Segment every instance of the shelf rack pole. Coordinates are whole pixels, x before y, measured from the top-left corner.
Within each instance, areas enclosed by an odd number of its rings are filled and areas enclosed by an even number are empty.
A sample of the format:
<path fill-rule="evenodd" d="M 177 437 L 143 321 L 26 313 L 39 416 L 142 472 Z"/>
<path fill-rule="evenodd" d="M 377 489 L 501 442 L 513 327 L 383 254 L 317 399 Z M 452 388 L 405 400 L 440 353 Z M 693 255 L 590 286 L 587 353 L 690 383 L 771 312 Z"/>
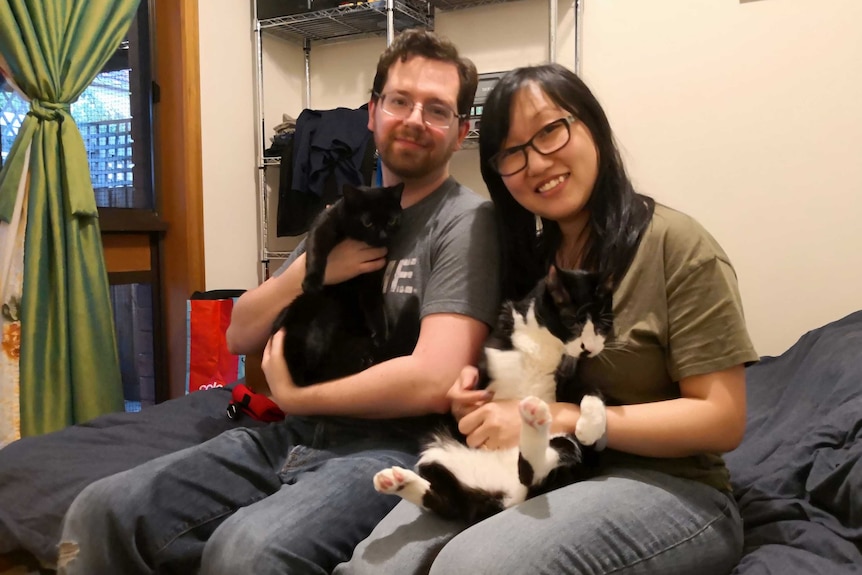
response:
<path fill-rule="evenodd" d="M 557 0 L 549 0 L 549 62 L 556 62 L 556 46 L 557 42 L 556 38 L 557 34 L 558 18 L 558 11 Z"/>
<path fill-rule="evenodd" d="M 257 2 L 252 3 L 253 9 L 253 26 L 254 54 L 255 60 L 253 80 L 256 97 L 255 103 L 258 121 L 256 124 L 255 147 L 257 170 L 257 191 L 258 225 L 259 281 L 262 282 L 266 279 L 268 262 L 267 251 L 267 219 L 265 167 L 263 157 L 263 145 L 265 129 L 263 94 L 263 75 L 262 30 L 258 17 Z"/>
<path fill-rule="evenodd" d="M 391 45 L 394 39 L 395 32 L 394 21 L 394 0 L 386 0 L 386 20 L 387 28 L 386 26 L 387 40 L 387 47 Z"/>
<path fill-rule="evenodd" d="M 583 42 L 583 22 L 584 0 L 574 0 L 574 7 L 575 49 L 574 59 L 575 61 L 575 73 L 580 76 L 582 72 Z"/>
<path fill-rule="evenodd" d="M 308 37 L 303 40 L 304 63 L 305 81 L 305 89 L 304 108 L 311 108 L 311 70 L 310 65 L 311 41 Z"/>

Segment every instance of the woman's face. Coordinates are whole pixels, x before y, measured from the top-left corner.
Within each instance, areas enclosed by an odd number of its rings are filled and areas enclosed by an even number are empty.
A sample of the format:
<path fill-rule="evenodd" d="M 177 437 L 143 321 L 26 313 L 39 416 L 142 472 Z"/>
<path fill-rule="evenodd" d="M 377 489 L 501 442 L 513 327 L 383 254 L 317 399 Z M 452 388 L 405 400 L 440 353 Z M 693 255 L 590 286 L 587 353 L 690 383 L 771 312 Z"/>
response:
<path fill-rule="evenodd" d="M 598 173 L 598 155 L 593 138 L 585 126 L 576 118 L 570 125 L 570 139 L 562 148 L 547 155 L 540 154 L 532 147 L 527 147 L 527 166 L 523 170 L 502 179 L 516 201 L 529 211 L 546 219 L 558 221 L 565 234 L 566 223 L 584 222 L 584 210 L 592 192 Z M 510 128 L 501 149 L 525 144 L 551 122 L 570 116 L 569 112 L 556 105 L 536 83 L 528 83 L 514 95 L 510 116 Z"/>

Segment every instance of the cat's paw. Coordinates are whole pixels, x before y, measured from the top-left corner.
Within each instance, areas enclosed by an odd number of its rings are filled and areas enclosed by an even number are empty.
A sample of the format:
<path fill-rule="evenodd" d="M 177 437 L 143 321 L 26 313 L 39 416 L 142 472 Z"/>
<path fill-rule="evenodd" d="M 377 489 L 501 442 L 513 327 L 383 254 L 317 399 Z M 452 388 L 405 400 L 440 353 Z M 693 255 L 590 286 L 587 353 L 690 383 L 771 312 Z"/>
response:
<path fill-rule="evenodd" d="M 316 293 L 322 290 L 323 284 L 323 279 L 321 276 L 320 278 L 315 275 L 306 275 L 306 276 L 302 283 L 302 292 L 310 294 Z"/>
<path fill-rule="evenodd" d="M 599 398 L 592 395 L 586 395 L 582 400 L 580 406 L 580 416 L 576 425 L 575 435 L 580 443 L 589 446 L 595 445 L 600 449 L 605 446 L 595 444 L 603 439 L 606 433 L 607 420 L 605 403 Z"/>
<path fill-rule="evenodd" d="M 375 474 L 373 481 L 375 490 L 381 493 L 395 493 L 403 489 L 410 481 L 415 474 L 411 471 L 395 466 L 385 469 Z"/>
<path fill-rule="evenodd" d="M 424 509 L 423 501 L 430 488 L 430 482 L 409 469 L 394 466 L 376 473 L 373 480 L 375 489 L 380 493 L 396 495 Z"/>
<path fill-rule="evenodd" d="M 545 402 L 538 398 L 533 396 L 528 396 L 519 402 L 519 410 L 523 423 L 537 430 L 547 429 L 551 422 L 551 415 L 549 407 Z"/>

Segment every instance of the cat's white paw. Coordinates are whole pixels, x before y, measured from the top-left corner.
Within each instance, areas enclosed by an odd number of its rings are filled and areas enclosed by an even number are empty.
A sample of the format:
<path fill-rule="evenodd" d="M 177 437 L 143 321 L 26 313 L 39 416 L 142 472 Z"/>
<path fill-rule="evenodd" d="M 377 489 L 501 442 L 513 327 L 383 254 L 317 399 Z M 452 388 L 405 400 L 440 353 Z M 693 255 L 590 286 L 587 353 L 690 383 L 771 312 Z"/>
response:
<path fill-rule="evenodd" d="M 375 474 L 373 481 L 375 489 L 381 493 L 394 493 L 403 489 L 415 474 L 411 471 L 395 466 L 385 469 Z"/>
<path fill-rule="evenodd" d="M 423 498 L 430 488 L 430 484 L 427 480 L 410 470 L 395 466 L 385 469 L 375 474 L 373 481 L 375 489 L 381 493 L 394 494 L 416 505 L 424 508 L 423 503 Z"/>
<path fill-rule="evenodd" d="M 580 406 L 580 416 L 576 425 L 575 435 L 580 442 L 585 445 L 593 445 L 605 436 L 606 431 L 607 421 L 605 404 L 599 397 L 588 395 L 582 399 Z"/>
<path fill-rule="evenodd" d="M 523 423 L 535 429 L 540 430 L 549 426 L 551 422 L 551 415 L 549 407 L 545 402 L 538 398 L 533 396 L 528 396 L 519 402 L 519 410 Z"/>

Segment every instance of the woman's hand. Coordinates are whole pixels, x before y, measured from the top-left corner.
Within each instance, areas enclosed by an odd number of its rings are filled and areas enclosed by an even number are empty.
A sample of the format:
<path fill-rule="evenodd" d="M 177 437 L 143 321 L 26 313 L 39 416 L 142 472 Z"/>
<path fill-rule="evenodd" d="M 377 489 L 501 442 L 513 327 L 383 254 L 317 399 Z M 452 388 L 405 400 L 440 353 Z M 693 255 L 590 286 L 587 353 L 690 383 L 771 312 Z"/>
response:
<path fill-rule="evenodd" d="M 261 363 L 261 367 L 269 387 L 272 399 L 283 412 L 289 413 L 289 408 L 293 401 L 293 396 L 301 390 L 293 381 L 284 356 L 284 344 L 285 330 L 281 329 L 269 339 L 264 350 Z"/>
<path fill-rule="evenodd" d="M 336 245 L 327 257 L 327 263 L 324 281 L 325 285 L 337 284 L 362 274 L 379 270 L 385 265 L 387 252 L 386 247 L 374 247 L 354 239 L 347 238 Z"/>
<path fill-rule="evenodd" d="M 493 398 L 493 394 L 486 390 L 476 390 L 474 389 L 478 381 L 478 370 L 475 366 L 469 365 L 463 368 L 458 378 L 447 393 L 447 398 L 451 403 L 450 411 L 458 422 L 466 415 L 488 402 Z"/>
<path fill-rule="evenodd" d="M 517 400 L 510 400 L 493 402 L 493 393 L 486 390 L 474 390 L 478 380 L 478 369 L 474 366 L 465 366 L 459 377 L 447 393 L 447 398 L 451 403 L 451 412 L 459 423 L 459 431 L 466 436 L 467 445 L 476 448 L 500 449 L 519 445 L 521 421 Z"/>
<path fill-rule="evenodd" d="M 466 436 L 468 446 L 476 448 L 499 449 L 514 447 L 519 444 L 521 421 L 519 409 L 519 400 L 513 399 L 490 402 L 482 405 L 460 419 L 459 426 L 459 431 Z"/>

